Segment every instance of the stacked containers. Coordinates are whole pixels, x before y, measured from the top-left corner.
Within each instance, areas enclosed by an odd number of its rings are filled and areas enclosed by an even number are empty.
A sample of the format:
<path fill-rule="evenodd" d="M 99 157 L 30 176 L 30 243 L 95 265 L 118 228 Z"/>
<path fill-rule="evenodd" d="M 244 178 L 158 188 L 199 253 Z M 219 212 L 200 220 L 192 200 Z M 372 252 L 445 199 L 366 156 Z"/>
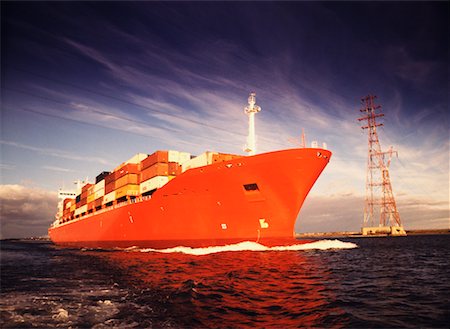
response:
<path fill-rule="evenodd" d="M 105 194 L 105 177 L 106 177 L 111 173 L 109 172 L 104 171 L 96 177 L 96 183 L 94 189 L 94 204 L 95 210 L 98 210 L 102 208 L 103 204 L 103 198 Z"/>
<path fill-rule="evenodd" d="M 140 194 L 144 196 L 153 194 L 152 193 L 157 189 L 161 187 L 174 177 L 182 173 L 182 164 L 190 160 L 190 153 L 168 150 L 170 151 L 156 151 L 141 162 L 140 187 Z"/>
<path fill-rule="evenodd" d="M 191 159 L 183 164 L 183 172 L 189 169 L 205 166 L 213 163 L 213 156 L 217 155 L 219 153 L 215 152 L 206 151 L 198 156 Z"/>
<path fill-rule="evenodd" d="M 81 190 L 81 194 L 79 196 L 79 202 L 77 202 L 77 208 L 74 213 L 75 216 L 80 215 L 82 215 L 87 212 L 87 208 L 88 208 L 87 204 L 88 194 L 90 193 L 91 187 L 94 185 L 89 183 L 85 185 L 84 185 Z M 77 198 L 78 200 L 78 195 Z"/>
<path fill-rule="evenodd" d="M 105 182 L 105 189 L 104 193 L 105 193 L 104 197 L 103 204 L 106 204 L 110 202 L 115 200 L 115 180 L 117 175 L 116 172 L 111 172 L 109 175 L 105 176 L 104 180 Z"/>
<path fill-rule="evenodd" d="M 224 153 L 220 153 L 207 151 L 183 163 L 182 168 L 183 172 L 189 169 L 196 168 L 203 166 L 209 165 L 214 163 L 218 163 L 232 160 L 243 156 L 239 155 L 229 154 Z"/>
<path fill-rule="evenodd" d="M 71 204 L 69 208 L 71 215 L 78 216 L 98 210 L 105 206 L 110 206 L 114 204 L 117 199 L 118 203 L 140 195 L 151 195 L 156 189 L 161 187 L 174 177 L 182 173 L 182 164 L 187 162 L 191 159 L 191 155 L 186 152 L 170 151 L 157 151 L 150 155 L 144 154 L 137 154 L 127 161 L 123 163 L 111 172 L 103 172 L 96 177 L 95 184 L 87 184 L 82 187 L 81 192 Z M 213 153 L 208 152 L 208 163 Z"/>
<path fill-rule="evenodd" d="M 75 201 L 75 199 L 67 198 L 63 200 L 63 221 L 69 220 L 68 219 L 72 216 L 76 206 Z"/>
<path fill-rule="evenodd" d="M 139 164 L 128 163 L 124 165 L 116 171 L 115 182 L 115 194 L 116 199 L 126 198 L 131 197 L 136 197 L 139 193 Z"/>
<path fill-rule="evenodd" d="M 139 190 L 140 194 L 144 195 L 150 195 L 156 189 L 168 182 L 169 168 L 168 162 L 169 158 L 169 151 L 157 151 L 145 158 L 140 164 L 140 181 Z"/>
<path fill-rule="evenodd" d="M 87 193 L 87 212 L 90 213 L 95 209 L 95 195 L 94 191 L 95 185 L 92 185 L 88 188 Z"/>

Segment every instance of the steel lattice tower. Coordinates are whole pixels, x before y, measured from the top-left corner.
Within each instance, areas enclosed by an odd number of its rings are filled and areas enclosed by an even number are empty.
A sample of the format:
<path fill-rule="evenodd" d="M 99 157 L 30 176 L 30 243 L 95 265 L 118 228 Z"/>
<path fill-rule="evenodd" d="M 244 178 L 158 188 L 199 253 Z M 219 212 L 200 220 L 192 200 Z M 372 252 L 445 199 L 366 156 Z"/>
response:
<path fill-rule="evenodd" d="M 385 115 L 381 112 L 381 106 L 374 103 L 376 96 L 368 95 L 361 100 L 364 107 L 360 111 L 365 115 L 357 120 L 360 121 L 365 121 L 361 129 L 368 129 L 368 153 L 366 183 L 366 191 L 363 227 L 372 226 L 376 226 L 375 212 L 379 207 L 380 215 L 378 226 L 402 226 L 399 214 L 396 205 L 392 190 L 389 173 L 389 167 L 393 153 L 397 154 L 392 147 L 386 152 L 382 153 L 377 131 L 377 127 L 384 125 L 376 121 Z"/>

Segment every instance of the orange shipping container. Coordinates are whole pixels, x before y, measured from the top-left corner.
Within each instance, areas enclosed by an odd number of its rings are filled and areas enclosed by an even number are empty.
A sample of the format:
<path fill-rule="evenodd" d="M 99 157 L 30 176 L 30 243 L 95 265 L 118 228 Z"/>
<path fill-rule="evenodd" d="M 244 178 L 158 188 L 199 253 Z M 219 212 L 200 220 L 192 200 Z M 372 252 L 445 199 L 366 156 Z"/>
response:
<path fill-rule="evenodd" d="M 234 159 L 242 157 L 243 156 L 238 155 L 221 153 L 217 153 L 219 154 L 213 154 L 212 158 L 212 162 L 214 163 L 219 162 L 229 161 Z"/>
<path fill-rule="evenodd" d="M 103 202 L 103 197 L 100 198 L 95 200 L 95 206 L 96 208 L 102 206 Z"/>
<path fill-rule="evenodd" d="M 139 182 L 139 175 L 137 174 L 127 174 L 117 179 L 115 183 L 115 189 L 119 188 L 125 185 L 132 184 L 138 184 Z"/>
<path fill-rule="evenodd" d="M 65 200 L 64 198 L 63 204 L 64 204 L 63 208 L 66 209 L 70 208 L 72 204 L 73 204 L 75 200 L 70 198 L 66 198 Z"/>
<path fill-rule="evenodd" d="M 116 171 L 115 179 L 116 181 L 120 178 L 128 174 L 138 174 L 139 172 L 139 164 L 135 164 L 129 163 L 130 164 L 126 164 Z"/>
<path fill-rule="evenodd" d="M 105 195 L 113 191 L 114 191 L 115 187 L 115 181 L 113 181 L 105 185 Z"/>
<path fill-rule="evenodd" d="M 181 174 L 182 170 L 181 169 L 181 165 L 175 162 L 169 162 L 168 165 L 168 174 L 174 176 Z"/>
<path fill-rule="evenodd" d="M 94 185 L 93 184 L 89 184 L 89 183 L 85 185 L 82 187 L 82 192 L 87 192 L 90 187 Z"/>
<path fill-rule="evenodd" d="M 117 189 L 116 190 L 116 199 L 118 199 L 124 196 L 137 196 L 139 193 L 139 185 L 135 184 L 129 184 Z"/>
<path fill-rule="evenodd" d="M 150 167 L 157 163 L 167 163 L 168 161 L 168 151 L 156 151 L 141 162 L 141 171 Z"/>
<path fill-rule="evenodd" d="M 105 177 L 105 186 L 115 181 L 118 174 L 116 173 L 118 172 L 111 172 L 110 174 Z"/>
<path fill-rule="evenodd" d="M 87 210 L 88 212 L 95 209 L 95 201 L 93 201 L 87 204 Z"/>
<path fill-rule="evenodd" d="M 168 174 L 168 163 L 157 163 L 141 171 L 140 180 L 142 182 L 147 180 L 156 176 L 167 176 Z"/>

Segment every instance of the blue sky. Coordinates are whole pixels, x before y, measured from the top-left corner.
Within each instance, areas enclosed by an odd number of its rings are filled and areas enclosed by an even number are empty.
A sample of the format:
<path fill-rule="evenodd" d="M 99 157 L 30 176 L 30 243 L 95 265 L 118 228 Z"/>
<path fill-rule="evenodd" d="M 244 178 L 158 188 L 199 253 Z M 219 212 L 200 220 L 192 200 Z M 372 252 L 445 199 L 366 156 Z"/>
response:
<path fill-rule="evenodd" d="M 401 217 L 406 228 L 449 228 L 448 17 L 448 2 L 61 2 L 6 2 L 2 5 L 1 90 L 1 163 L 2 237 L 44 234 L 56 205 L 55 191 L 61 186 L 70 187 L 75 179 L 96 176 L 100 171 L 109 170 L 138 152 L 150 153 L 157 149 L 172 149 L 199 154 L 206 150 L 242 153 L 248 121 L 243 111 L 249 92 L 255 91 L 262 110 L 256 117 L 259 153 L 294 146 L 289 139 L 300 137 L 301 129 L 305 129 L 308 141 L 326 142 L 334 157 L 307 199 L 296 226 L 301 231 L 358 230 L 361 224 L 365 183 L 367 137 L 357 121 L 362 95 L 376 94 L 385 114 L 384 127 L 379 130 L 381 145 L 385 151 L 392 144 L 400 156 L 391 163 L 391 178 Z"/>

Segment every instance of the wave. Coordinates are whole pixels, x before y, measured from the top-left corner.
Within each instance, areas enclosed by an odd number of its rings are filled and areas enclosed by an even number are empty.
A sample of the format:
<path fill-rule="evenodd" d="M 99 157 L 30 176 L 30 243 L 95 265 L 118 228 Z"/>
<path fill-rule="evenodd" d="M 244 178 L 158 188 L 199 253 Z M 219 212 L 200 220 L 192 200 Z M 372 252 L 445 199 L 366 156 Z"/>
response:
<path fill-rule="evenodd" d="M 205 255 L 222 252 L 249 251 L 291 251 L 312 250 L 316 249 L 320 250 L 341 249 L 351 249 L 359 247 L 355 244 L 350 242 L 345 242 L 338 240 L 322 240 L 314 242 L 284 246 L 277 246 L 271 247 L 265 246 L 256 242 L 247 241 L 223 246 L 214 246 L 195 248 L 180 246 L 164 249 L 155 249 L 149 248 L 137 250 L 132 248 L 130 251 L 150 252 L 167 253 L 182 253 L 192 255 Z"/>

